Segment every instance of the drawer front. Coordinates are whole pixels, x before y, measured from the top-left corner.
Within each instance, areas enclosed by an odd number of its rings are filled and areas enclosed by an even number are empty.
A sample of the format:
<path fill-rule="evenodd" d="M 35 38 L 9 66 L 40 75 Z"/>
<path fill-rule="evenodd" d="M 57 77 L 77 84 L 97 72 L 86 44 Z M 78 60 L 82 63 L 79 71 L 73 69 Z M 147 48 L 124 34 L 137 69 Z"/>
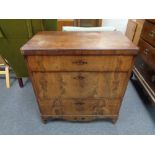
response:
<path fill-rule="evenodd" d="M 142 39 L 141 38 L 139 43 L 140 49 L 140 54 L 141 56 L 148 65 L 154 69 L 155 69 L 155 48 Z"/>
<path fill-rule="evenodd" d="M 28 60 L 29 67 L 31 71 L 126 71 L 130 69 L 132 62 L 133 59 L 132 56 L 28 56 L 27 60 Z"/>
<path fill-rule="evenodd" d="M 155 24 L 153 24 L 147 21 L 145 21 L 142 32 L 142 38 L 146 40 L 148 42 L 153 46 L 155 46 Z"/>
<path fill-rule="evenodd" d="M 40 102 L 40 106 L 41 114 L 44 115 L 55 115 L 59 116 L 68 115 L 80 116 L 85 115 L 104 115 L 108 116 L 113 115 L 117 115 L 118 113 L 120 102 L 119 98 L 118 100 L 102 99 L 103 100 L 98 99 L 94 100 L 90 99 L 54 99 L 52 100 L 44 101 Z"/>
<path fill-rule="evenodd" d="M 108 73 L 102 72 L 67 72 L 44 72 L 46 73 L 38 72 L 34 72 L 33 75 L 33 80 L 37 91 L 38 97 L 39 99 L 43 100 L 47 100 L 53 98 L 96 98 L 103 97 L 114 98 L 118 98 L 122 97 L 126 87 L 127 83 L 128 74 L 124 72 L 119 73 L 111 72 L 106 72 Z"/>

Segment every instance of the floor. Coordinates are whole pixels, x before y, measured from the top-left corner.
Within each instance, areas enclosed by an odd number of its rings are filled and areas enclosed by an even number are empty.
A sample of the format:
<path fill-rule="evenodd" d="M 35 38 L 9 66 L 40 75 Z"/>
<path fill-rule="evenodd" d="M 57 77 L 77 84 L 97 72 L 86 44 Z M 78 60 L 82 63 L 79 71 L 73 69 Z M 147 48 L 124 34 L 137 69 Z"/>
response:
<path fill-rule="evenodd" d="M 51 121 L 46 124 L 43 124 L 40 119 L 39 112 L 36 102 L 34 94 L 30 81 L 26 77 L 24 80 L 24 88 L 19 88 L 18 82 L 13 77 L 11 80 L 11 88 L 6 90 L 5 85 L 5 80 L 2 78 L 0 78 L 0 134 L 31 134 L 29 135 L 37 134 L 41 134 L 45 135 L 50 134 L 60 134 L 62 135 L 67 134 L 71 135 L 80 134 L 98 134 L 96 135 L 105 134 L 111 135 L 120 134 L 129 134 L 127 135 L 136 134 L 155 134 L 155 107 L 149 104 L 144 102 L 140 97 L 136 90 L 135 85 L 130 81 L 125 95 L 121 109 L 119 118 L 116 124 L 113 124 L 109 121 L 97 121 L 86 123 L 80 123 L 61 121 Z"/>

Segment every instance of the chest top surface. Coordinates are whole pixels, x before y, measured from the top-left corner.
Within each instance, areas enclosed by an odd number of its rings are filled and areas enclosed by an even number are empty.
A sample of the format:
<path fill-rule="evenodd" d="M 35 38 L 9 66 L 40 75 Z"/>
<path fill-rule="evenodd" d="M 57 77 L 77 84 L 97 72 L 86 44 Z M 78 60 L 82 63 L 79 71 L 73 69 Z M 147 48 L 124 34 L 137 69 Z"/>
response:
<path fill-rule="evenodd" d="M 115 31 L 111 32 L 68 32 L 48 31 L 44 31 L 38 33 L 31 38 L 24 46 L 22 46 L 21 50 L 24 55 L 30 55 L 28 54 L 34 55 L 46 53 L 47 54 L 51 54 L 51 56 L 53 52 L 61 53 L 67 51 L 74 53 L 74 51 L 87 51 L 89 55 L 89 51 L 98 51 L 108 53 L 107 51 L 115 51 L 116 55 L 116 51 L 120 51 L 118 53 L 122 52 L 122 54 L 128 53 L 133 54 L 137 54 L 138 48 L 125 36 L 120 32 Z"/>

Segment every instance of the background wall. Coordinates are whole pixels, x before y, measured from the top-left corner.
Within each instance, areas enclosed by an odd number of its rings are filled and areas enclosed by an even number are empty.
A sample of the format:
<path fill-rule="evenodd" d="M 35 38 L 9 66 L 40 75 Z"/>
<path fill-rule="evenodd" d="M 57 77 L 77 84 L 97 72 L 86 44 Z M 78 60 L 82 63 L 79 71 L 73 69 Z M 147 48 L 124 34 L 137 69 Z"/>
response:
<path fill-rule="evenodd" d="M 122 32 L 125 33 L 128 21 L 128 19 L 103 19 L 102 24 L 102 26 L 112 26 L 116 28 L 117 30 Z"/>

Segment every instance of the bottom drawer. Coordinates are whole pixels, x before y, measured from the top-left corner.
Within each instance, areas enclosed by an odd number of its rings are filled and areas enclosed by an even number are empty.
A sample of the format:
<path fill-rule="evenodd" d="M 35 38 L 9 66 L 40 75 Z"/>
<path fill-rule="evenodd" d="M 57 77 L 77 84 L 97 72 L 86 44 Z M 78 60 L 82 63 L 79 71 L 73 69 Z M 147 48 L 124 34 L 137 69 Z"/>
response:
<path fill-rule="evenodd" d="M 119 110 L 119 106 L 121 101 L 120 99 L 83 99 L 63 99 L 65 100 L 59 99 L 55 99 L 51 101 L 44 101 L 40 102 L 40 110 L 42 115 L 46 115 L 53 116 L 55 115 L 60 116 L 65 116 L 69 115 L 76 116 L 81 116 L 86 115 L 84 116 L 95 115 L 102 115 L 106 116 L 113 115 L 117 115 Z"/>

